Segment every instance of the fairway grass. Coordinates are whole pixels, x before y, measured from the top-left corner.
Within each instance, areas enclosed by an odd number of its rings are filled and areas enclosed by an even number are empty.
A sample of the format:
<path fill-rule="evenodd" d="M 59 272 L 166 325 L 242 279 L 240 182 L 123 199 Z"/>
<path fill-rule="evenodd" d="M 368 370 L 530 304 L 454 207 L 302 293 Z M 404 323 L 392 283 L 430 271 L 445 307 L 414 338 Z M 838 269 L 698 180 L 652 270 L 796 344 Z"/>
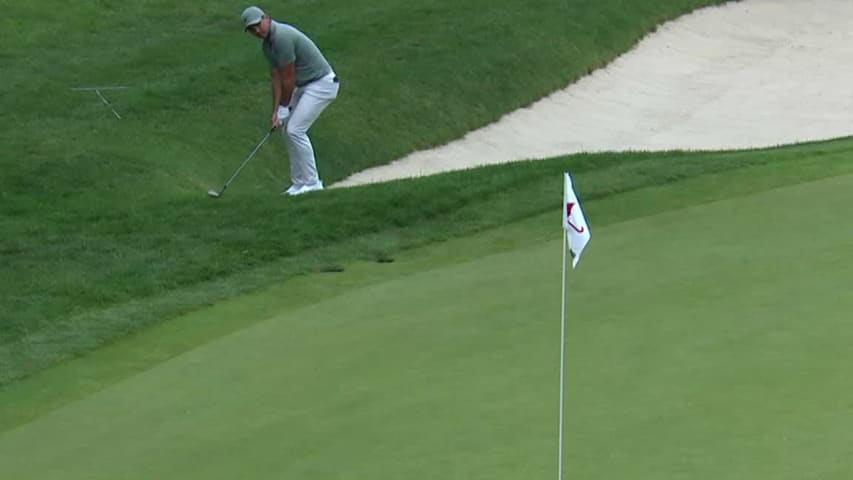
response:
<path fill-rule="evenodd" d="M 547 215 L 495 231 L 407 253 L 392 264 L 354 264 L 341 274 L 302 278 L 247 297 L 192 314 L 193 319 L 157 327 L 90 356 L 49 369 L 0 392 L 0 405 L 15 405 L 25 422 L 0 418 L 0 478 L 29 479 L 231 479 L 480 479 L 546 478 L 555 474 L 560 298 L 559 215 Z M 570 273 L 568 305 L 567 468 L 570 478 L 849 479 L 853 473 L 847 454 L 853 423 L 853 382 L 841 367 L 849 363 L 853 328 L 849 323 L 853 227 L 843 206 L 853 201 L 853 175 L 842 175 L 640 216 L 596 227 L 596 212 L 631 211 L 663 194 L 676 199 L 680 188 L 710 192 L 720 182 L 763 178 L 759 172 L 738 171 L 586 202 L 594 237 L 578 271 Z M 198 346 L 137 368 L 117 364 L 168 339 Z M 65 389 L 65 398 L 41 404 L 59 372 L 71 377 L 76 369 L 87 372 L 98 388 Z M 243 326 L 199 343 L 205 320 Z M 320 285 L 337 285 L 330 297 L 310 288 L 312 278 Z"/>

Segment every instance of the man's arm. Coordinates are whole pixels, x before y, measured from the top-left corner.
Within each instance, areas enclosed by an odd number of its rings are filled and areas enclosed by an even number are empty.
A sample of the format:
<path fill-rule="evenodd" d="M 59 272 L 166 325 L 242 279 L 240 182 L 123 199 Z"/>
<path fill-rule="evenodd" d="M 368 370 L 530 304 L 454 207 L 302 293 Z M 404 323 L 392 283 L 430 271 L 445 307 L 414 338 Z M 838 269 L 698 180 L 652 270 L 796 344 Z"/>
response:
<path fill-rule="evenodd" d="M 280 68 L 271 68 L 271 87 L 273 100 L 272 107 L 272 129 L 278 128 L 279 124 L 277 112 L 280 105 L 289 106 L 295 85 L 295 63 L 290 63 Z"/>

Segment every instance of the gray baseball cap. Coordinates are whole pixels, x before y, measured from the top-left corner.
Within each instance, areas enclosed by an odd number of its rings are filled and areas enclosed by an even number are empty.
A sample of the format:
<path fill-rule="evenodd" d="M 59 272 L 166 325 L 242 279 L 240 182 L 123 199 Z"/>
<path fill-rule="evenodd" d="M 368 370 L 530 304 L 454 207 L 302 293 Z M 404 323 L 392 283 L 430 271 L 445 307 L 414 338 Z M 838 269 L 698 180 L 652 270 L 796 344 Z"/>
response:
<path fill-rule="evenodd" d="M 258 23 L 262 20 L 265 14 L 263 10 L 256 6 L 249 6 L 242 12 L 241 17 L 242 22 L 244 29 L 248 29 L 249 27 Z"/>

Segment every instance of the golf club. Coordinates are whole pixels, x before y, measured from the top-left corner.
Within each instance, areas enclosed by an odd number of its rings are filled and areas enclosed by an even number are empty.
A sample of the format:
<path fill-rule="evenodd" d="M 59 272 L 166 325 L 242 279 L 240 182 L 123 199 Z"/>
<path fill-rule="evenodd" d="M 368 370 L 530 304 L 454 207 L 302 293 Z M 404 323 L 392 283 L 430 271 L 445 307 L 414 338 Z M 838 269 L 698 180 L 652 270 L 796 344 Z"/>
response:
<path fill-rule="evenodd" d="M 213 189 L 208 190 L 207 194 L 211 197 L 217 198 L 221 196 L 225 191 L 233 180 L 238 176 L 241 171 L 266 141 L 269 137 L 273 130 L 274 129 L 270 129 L 263 138 L 249 155 L 242 163 L 239 167 L 233 174 L 226 182 L 222 188 L 218 192 Z"/>

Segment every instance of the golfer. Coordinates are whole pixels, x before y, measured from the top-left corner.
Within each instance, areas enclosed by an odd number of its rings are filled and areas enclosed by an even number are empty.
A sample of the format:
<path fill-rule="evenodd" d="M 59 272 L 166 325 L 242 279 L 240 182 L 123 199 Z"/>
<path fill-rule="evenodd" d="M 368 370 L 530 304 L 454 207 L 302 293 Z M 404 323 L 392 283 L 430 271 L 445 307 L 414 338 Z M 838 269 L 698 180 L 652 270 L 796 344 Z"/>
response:
<path fill-rule="evenodd" d="M 313 147 L 308 136 L 308 130 L 327 106 L 337 97 L 339 89 L 338 79 L 332 68 L 315 43 L 307 36 L 293 26 L 275 21 L 261 9 L 252 5 L 242 12 L 241 19 L 245 29 L 262 40 L 262 51 L 271 68 L 272 111 L 271 118 L 271 130 L 283 127 L 283 134 L 290 162 L 291 186 L 282 193 L 298 195 L 324 188 L 318 173 Z"/>

